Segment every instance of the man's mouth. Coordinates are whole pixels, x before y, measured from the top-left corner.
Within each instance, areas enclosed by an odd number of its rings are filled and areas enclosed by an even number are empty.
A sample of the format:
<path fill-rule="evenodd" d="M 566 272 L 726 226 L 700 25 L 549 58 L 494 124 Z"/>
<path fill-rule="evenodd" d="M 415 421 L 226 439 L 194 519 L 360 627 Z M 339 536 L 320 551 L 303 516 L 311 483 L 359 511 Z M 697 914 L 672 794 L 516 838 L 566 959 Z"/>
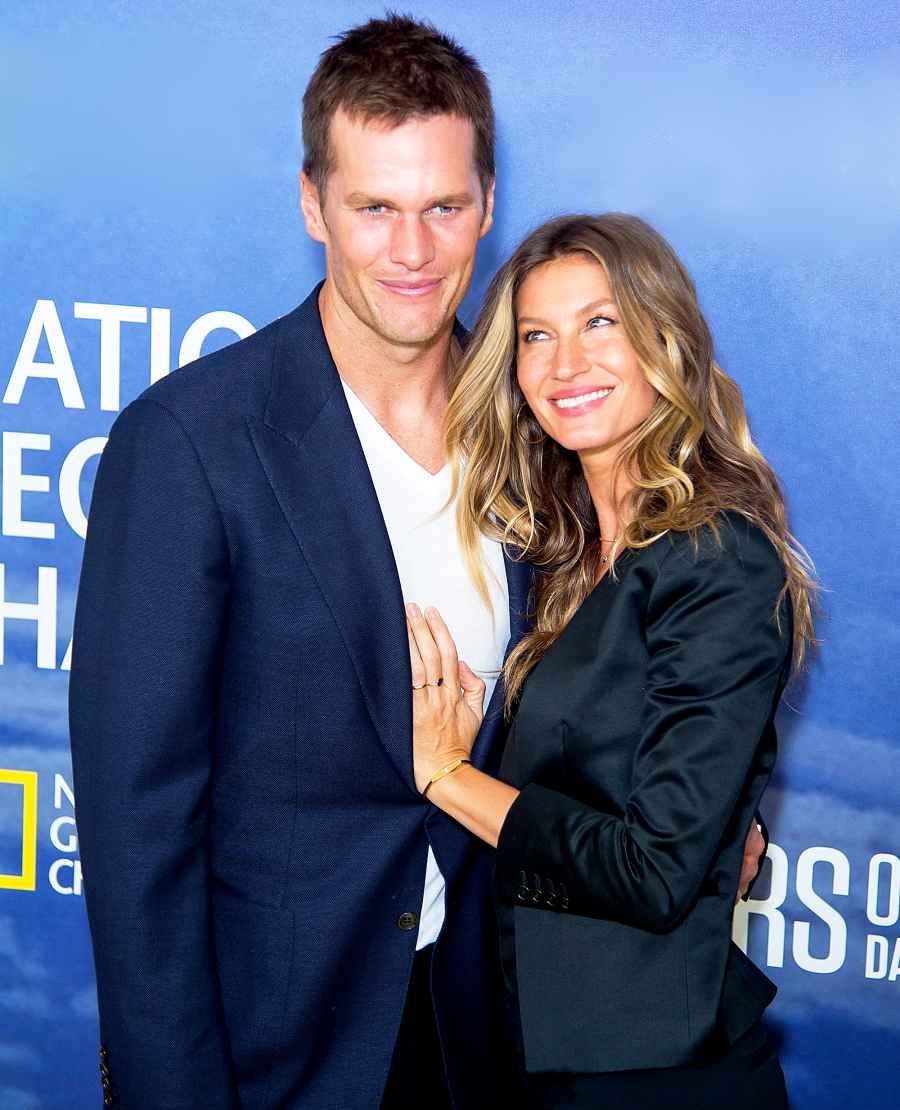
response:
<path fill-rule="evenodd" d="M 393 294 L 413 299 L 427 296 L 440 286 L 442 278 L 414 281 L 393 281 L 385 279 L 378 279 L 378 284 Z"/>

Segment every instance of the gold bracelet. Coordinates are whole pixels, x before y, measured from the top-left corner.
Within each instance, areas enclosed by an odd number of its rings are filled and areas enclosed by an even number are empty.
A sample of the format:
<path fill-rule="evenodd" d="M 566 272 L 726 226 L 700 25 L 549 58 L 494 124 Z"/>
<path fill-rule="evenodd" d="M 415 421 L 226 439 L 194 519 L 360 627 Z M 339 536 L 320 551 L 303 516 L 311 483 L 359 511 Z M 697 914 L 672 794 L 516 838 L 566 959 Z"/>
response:
<path fill-rule="evenodd" d="M 439 770 L 429 781 L 422 792 L 422 796 L 426 797 L 431 786 L 442 778 L 452 773 L 457 770 L 462 766 L 467 764 L 471 765 L 471 760 L 467 758 L 458 758 Z"/>

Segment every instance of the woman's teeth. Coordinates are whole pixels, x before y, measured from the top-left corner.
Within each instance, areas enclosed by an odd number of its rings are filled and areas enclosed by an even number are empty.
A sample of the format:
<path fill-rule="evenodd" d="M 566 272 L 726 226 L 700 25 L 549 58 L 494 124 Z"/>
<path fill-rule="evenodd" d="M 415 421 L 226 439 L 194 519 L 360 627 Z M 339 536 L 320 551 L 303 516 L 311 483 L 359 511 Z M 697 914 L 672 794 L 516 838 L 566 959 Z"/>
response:
<path fill-rule="evenodd" d="M 564 398 L 553 400 L 552 403 L 557 406 L 563 408 L 569 408 L 578 406 L 587 402 L 607 396 L 612 392 L 612 387 L 598 390 L 588 393 L 579 395 L 575 397 Z"/>

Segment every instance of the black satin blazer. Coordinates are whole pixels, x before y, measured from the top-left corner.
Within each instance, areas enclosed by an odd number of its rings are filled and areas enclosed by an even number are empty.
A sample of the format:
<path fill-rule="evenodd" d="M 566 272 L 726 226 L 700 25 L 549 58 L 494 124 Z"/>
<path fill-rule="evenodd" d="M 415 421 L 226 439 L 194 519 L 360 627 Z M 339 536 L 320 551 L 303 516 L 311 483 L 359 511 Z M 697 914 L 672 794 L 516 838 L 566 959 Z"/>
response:
<path fill-rule="evenodd" d="M 700 1059 L 743 1034 L 761 1015 L 776 989 L 729 938 L 747 828 L 775 763 L 776 735 L 772 720 L 790 668 L 791 618 L 785 602 L 776 623 L 776 600 L 785 580 L 781 561 L 763 533 L 736 514 L 722 514 L 719 543 L 706 529 L 696 551 L 686 534 L 672 534 L 617 561 L 616 578 L 604 577 L 529 677 L 510 734 L 500 776 L 521 790 L 500 832 L 495 871 L 506 982 L 517 997 L 527 1071 L 589 1072 L 673 1066 Z"/>

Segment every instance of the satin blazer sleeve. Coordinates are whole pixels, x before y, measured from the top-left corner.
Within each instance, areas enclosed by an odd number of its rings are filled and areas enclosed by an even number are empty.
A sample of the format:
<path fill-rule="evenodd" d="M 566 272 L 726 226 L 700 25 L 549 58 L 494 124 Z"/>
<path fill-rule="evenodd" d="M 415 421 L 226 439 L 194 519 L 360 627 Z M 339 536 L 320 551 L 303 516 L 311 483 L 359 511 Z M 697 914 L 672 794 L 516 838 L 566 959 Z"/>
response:
<path fill-rule="evenodd" d="M 791 644 L 791 623 L 783 603 L 779 630 L 775 617 L 776 600 L 785 580 L 780 558 L 762 533 L 750 525 L 722 523 L 721 546 L 707 533 L 695 553 L 687 537 L 677 537 L 662 558 L 646 604 L 647 682 L 641 734 L 636 750 L 631 789 L 623 812 L 615 814 L 592 808 L 558 791 L 534 783 L 525 785 L 511 808 L 499 836 L 495 877 L 501 897 L 515 900 L 523 874 L 544 876 L 567 893 L 561 907 L 580 915 L 600 917 L 655 931 L 671 930 L 691 908 L 725 834 L 745 835 L 729 828 L 763 733 L 768 729 L 784 683 Z M 608 694 L 603 674 L 596 674 L 596 697 Z"/>

